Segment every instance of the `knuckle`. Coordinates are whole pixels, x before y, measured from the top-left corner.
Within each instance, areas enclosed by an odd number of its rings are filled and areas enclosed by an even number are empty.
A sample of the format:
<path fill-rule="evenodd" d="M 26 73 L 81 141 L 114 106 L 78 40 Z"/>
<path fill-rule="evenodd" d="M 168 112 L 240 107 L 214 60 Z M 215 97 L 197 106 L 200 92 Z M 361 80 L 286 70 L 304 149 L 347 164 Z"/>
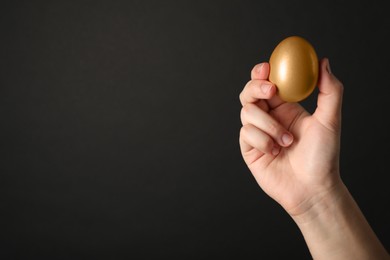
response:
<path fill-rule="evenodd" d="M 344 87 L 343 83 L 341 81 L 337 80 L 335 83 L 337 89 L 341 92 L 343 91 Z"/>
<path fill-rule="evenodd" d="M 243 125 L 240 130 L 240 136 L 242 137 L 246 137 L 248 135 L 249 127 L 248 125 Z"/>
<path fill-rule="evenodd" d="M 250 80 L 247 85 L 247 86 L 248 91 L 252 92 L 253 95 L 254 87 L 255 89 L 258 84 L 259 86 L 259 84 L 258 80 Z"/>
<path fill-rule="evenodd" d="M 239 99 L 242 105 L 246 104 L 245 103 L 246 98 L 245 98 L 247 95 L 248 89 L 251 81 L 248 81 L 241 92 L 240 91 L 239 98 Z"/>
<path fill-rule="evenodd" d="M 342 93 L 343 93 L 344 89 L 344 85 L 343 84 L 339 79 L 334 77 L 333 80 L 334 89 L 338 90 L 337 91 L 337 92 Z"/>
<path fill-rule="evenodd" d="M 251 114 L 255 108 L 256 105 L 255 105 L 251 103 L 247 103 L 249 104 L 245 104 L 242 108 L 242 113 L 246 115 L 249 114 Z"/>
<path fill-rule="evenodd" d="M 245 119 L 244 106 L 241 110 L 240 114 L 240 118 L 243 125 L 245 121 Z"/>
<path fill-rule="evenodd" d="M 339 84 L 338 88 L 341 94 L 343 94 L 344 90 L 344 86 L 343 83 L 339 82 Z"/>
<path fill-rule="evenodd" d="M 245 102 L 243 101 L 245 101 L 244 96 L 244 91 L 242 91 L 239 95 L 239 100 L 242 105 L 244 105 Z"/>

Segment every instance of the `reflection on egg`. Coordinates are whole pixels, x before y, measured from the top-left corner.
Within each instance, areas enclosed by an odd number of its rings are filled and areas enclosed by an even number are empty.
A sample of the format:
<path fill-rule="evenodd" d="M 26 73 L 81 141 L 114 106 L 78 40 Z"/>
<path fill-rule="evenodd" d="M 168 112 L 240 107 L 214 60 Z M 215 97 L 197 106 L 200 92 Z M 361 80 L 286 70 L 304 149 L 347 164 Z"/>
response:
<path fill-rule="evenodd" d="M 275 48 L 272 53 L 269 61 L 270 69 L 269 81 L 275 84 L 278 90 L 278 94 L 281 99 L 287 102 L 298 102 L 308 97 L 313 91 L 317 83 L 319 66 L 318 58 L 314 48 L 307 40 L 299 36 L 290 36 L 281 41 Z"/>

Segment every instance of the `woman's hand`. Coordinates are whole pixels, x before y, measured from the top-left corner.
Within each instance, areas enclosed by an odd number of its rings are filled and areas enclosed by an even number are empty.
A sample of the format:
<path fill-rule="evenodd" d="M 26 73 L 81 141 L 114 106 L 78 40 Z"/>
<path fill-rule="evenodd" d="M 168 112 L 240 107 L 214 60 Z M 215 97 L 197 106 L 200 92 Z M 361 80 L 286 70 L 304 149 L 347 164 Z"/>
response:
<path fill-rule="evenodd" d="M 242 105 L 241 116 L 242 126 L 239 139 L 242 156 L 261 188 L 270 196 L 285 208 L 288 213 L 293 216 L 305 213 L 314 203 L 331 190 L 337 188 L 341 182 L 339 172 L 339 161 L 341 118 L 341 108 L 343 89 L 343 85 L 330 71 L 328 59 L 320 60 L 320 69 L 318 85 L 319 92 L 316 111 L 311 115 L 298 103 L 285 103 L 277 96 L 277 87 L 267 80 L 269 75 L 269 63 L 263 63 L 256 65 L 251 72 L 251 79 L 246 85 L 240 95 L 240 100 Z"/>
<path fill-rule="evenodd" d="M 339 170 L 341 115 L 341 108 L 343 89 L 341 82 L 330 72 L 328 59 L 321 59 L 320 64 L 320 75 L 318 83 L 319 92 L 316 111 L 311 115 L 297 103 L 285 103 L 277 96 L 276 87 L 267 80 L 269 73 L 269 63 L 263 63 L 255 66 L 251 74 L 251 78 L 240 95 L 240 100 L 242 104 L 241 118 L 243 126 L 240 133 L 240 145 L 243 158 L 260 186 L 266 193 L 283 206 L 286 211 L 290 214 L 300 229 L 314 259 L 390 259 L 389 255 L 375 234 L 348 190 L 341 180 Z"/>

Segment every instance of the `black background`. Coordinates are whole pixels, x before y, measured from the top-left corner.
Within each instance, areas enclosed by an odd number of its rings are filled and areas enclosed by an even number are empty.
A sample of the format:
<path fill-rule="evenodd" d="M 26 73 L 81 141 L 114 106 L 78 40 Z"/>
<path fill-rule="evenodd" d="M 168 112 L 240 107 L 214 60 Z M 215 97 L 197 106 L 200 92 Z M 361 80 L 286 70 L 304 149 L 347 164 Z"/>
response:
<path fill-rule="evenodd" d="M 238 96 L 249 77 L 251 68 L 257 63 L 268 60 L 273 49 L 280 40 L 291 35 L 301 35 L 313 43 L 319 57 L 328 57 L 334 74 L 344 83 L 341 171 L 342 177 L 383 244 L 390 249 L 389 166 L 388 91 L 389 87 L 389 16 L 386 8 L 371 1 L 340 6 L 339 1 L 268 1 L 29 1 L 1 2 L 0 88 L 1 144 L 0 149 L 1 255 L 6 259 L 154 259 L 166 257 L 178 259 L 311 259 L 310 255 L 299 229 L 283 209 L 260 189 L 241 158 L 238 143 L 240 106 Z M 315 93 L 302 103 L 310 112 L 315 108 Z"/>

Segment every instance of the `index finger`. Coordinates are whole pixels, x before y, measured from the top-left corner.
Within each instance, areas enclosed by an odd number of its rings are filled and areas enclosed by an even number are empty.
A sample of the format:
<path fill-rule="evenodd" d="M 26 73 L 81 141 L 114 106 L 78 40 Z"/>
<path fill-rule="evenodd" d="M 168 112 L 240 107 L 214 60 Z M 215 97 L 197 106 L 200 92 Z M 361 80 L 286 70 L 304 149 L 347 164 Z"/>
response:
<path fill-rule="evenodd" d="M 263 99 L 267 99 L 267 103 L 269 108 L 272 109 L 278 106 L 284 102 L 278 97 L 277 92 L 277 87 L 273 83 L 268 80 L 268 78 L 270 71 L 270 64 L 267 62 L 263 62 L 254 66 L 254 67 L 251 72 L 251 76 L 252 80 L 257 80 L 268 81 L 271 85 L 270 92 L 268 98 Z M 252 96 L 252 97 L 251 101 L 254 102 L 255 97 Z M 242 96 L 245 96 L 249 95 L 245 93 L 246 94 Z"/>
<path fill-rule="evenodd" d="M 251 79 L 263 80 L 267 80 L 269 75 L 269 72 L 270 68 L 269 63 L 265 62 L 261 63 L 260 63 L 256 65 L 255 65 L 251 72 Z"/>
<path fill-rule="evenodd" d="M 268 81 L 264 80 L 259 80 L 255 79 L 253 80 L 252 80 L 247 83 L 242 91 L 239 96 L 240 101 L 243 106 L 248 103 L 255 103 L 259 101 L 259 100 L 268 99 L 272 98 L 275 95 L 276 89 L 274 85 Z"/>
<path fill-rule="evenodd" d="M 246 85 L 242 91 L 239 96 L 241 103 L 243 106 L 248 103 L 257 103 L 259 100 L 272 98 L 275 94 L 276 90 L 275 86 L 267 80 L 269 73 L 270 68 L 268 62 L 264 62 L 254 66 L 251 72 L 251 79 Z M 262 107 L 267 107 L 266 105 Z"/>

